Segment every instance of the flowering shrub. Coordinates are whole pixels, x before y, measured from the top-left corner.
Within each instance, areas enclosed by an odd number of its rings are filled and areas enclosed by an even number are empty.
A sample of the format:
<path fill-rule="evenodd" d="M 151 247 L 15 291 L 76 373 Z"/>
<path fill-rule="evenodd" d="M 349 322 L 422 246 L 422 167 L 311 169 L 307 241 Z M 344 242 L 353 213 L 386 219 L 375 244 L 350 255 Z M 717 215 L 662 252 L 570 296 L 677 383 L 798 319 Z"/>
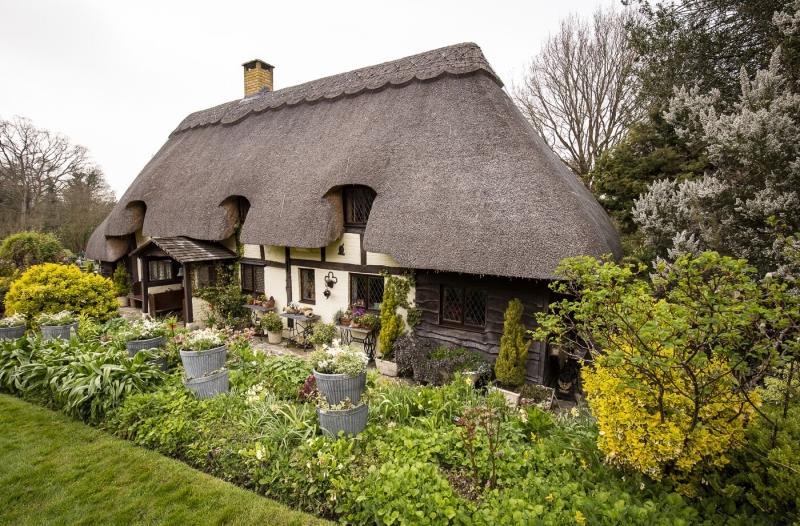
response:
<path fill-rule="evenodd" d="M 30 267 L 20 278 L 13 282 L 5 299 L 7 311 L 25 314 L 29 319 L 33 319 L 40 313 L 51 313 L 67 310 L 80 314 L 85 314 L 102 323 L 117 314 L 119 308 L 112 281 L 96 274 L 85 274 L 77 267 L 47 263 Z"/>
<path fill-rule="evenodd" d="M 78 321 L 78 317 L 71 311 L 64 310 L 54 314 L 43 313 L 36 317 L 36 324 L 40 326 L 65 326 L 74 323 Z"/>
<path fill-rule="evenodd" d="M 181 349 L 186 350 L 201 351 L 213 349 L 221 346 L 225 341 L 225 336 L 221 331 L 207 327 L 206 329 L 195 331 L 187 335 L 184 341 L 180 343 Z"/>
<path fill-rule="evenodd" d="M 27 320 L 24 314 L 13 314 L 13 315 L 0 319 L 0 328 L 6 328 L 13 327 L 22 326 L 26 324 Z"/>
<path fill-rule="evenodd" d="M 344 374 L 348 376 L 357 376 L 365 372 L 369 360 L 366 354 L 362 351 L 346 346 L 340 346 L 339 340 L 333 340 L 331 346 L 324 345 L 322 349 L 314 352 L 310 355 L 309 360 L 315 371 L 326 374 Z"/>
<path fill-rule="evenodd" d="M 119 334 L 127 341 L 130 340 L 143 340 L 155 338 L 166 335 L 168 331 L 168 323 L 164 320 L 154 320 L 147 319 L 143 320 L 137 320 L 130 324 L 128 328 Z"/>

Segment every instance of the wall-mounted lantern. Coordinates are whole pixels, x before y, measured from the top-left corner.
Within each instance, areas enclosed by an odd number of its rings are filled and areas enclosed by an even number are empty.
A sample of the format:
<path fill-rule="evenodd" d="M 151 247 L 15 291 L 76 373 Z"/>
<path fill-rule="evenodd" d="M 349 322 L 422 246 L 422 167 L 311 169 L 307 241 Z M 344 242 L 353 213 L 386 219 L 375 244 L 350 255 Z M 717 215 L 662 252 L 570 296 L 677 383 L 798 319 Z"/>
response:
<path fill-rule="evenodd" d="M 327 300 L 331 295 L 331 292 L 329 288 L 326 287 L 323 293 L 323 294 Z"/>

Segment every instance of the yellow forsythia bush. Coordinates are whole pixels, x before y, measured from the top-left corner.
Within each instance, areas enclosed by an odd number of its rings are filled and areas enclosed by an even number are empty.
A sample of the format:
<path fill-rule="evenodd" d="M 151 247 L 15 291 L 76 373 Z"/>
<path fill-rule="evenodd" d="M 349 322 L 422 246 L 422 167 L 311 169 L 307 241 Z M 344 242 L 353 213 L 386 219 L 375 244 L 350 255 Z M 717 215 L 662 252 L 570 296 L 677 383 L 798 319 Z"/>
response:
<path fill-rule="evenodd" d="M 642 368 L 633 366 L 649 359 L 636 349 L 622 345 L 615 355 L 600 355 L 592 366 L 584 366 L 582 375 L 588 402 L 597 420 L 599 431 L 598 446 L 610 462 L 625 468 L 644 473 L 656 480 L 661 480 L 665 474 L 678 483 L 689 481 L 694 468 L 722 467 L 729 463 L 727 451 L 744 442 L 744 425 L 753 410 L 734 393 L 729 366 L 724 359 L 713 357 L 691 371 L 697 381 L 714 391 L 707 393 L 709 402 L 700 407 L 699 414 L 694 415 L 695 405 L 690 395 L 692 387 L 688 374 L 672 363 L 672 367 L 650 367 L 647 375 L 642 375 Z M 675 357 L 672 349 L 658 349 L 659 363 L 668 363 Z M 725 381 L 706 382 L 709 378 L 729 378 Z"/>
<path fill-rule="evenodd" d="M 55 313 L 66 310 L 85 315 L 103 322 L 118 313 L 118 304 L 115 298 L 114 284 L 111 280 L 94 274 L 84 274 L 77 266 L 47 263 L 45 264 L 32 266 L 13 283 L 6 297 L 6 310 L 8 314 L 15 313 L 25 314 L 28 320 L 32 320 L 42 313 Z"/>

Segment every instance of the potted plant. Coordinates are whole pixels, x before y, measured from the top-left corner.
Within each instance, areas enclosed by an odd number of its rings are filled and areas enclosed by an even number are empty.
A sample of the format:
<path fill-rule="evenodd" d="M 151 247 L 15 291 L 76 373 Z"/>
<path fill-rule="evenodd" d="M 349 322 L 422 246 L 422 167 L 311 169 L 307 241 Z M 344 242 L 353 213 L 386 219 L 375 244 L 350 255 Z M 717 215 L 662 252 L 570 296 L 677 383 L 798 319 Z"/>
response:
<path fill-rule="evenodd" d="M 334 405 L 340 404 L 346 397 L 357 405 L 365 389 L 368 358 L 364 352 L 347 346 L 340 346 L 339 340 L 333 340 L 331 346 L 323 345 L 322 349 L 314 351 L 309 358 L 317 386 L 329 404 Z"/>
<path fill-rule="evenodd" d="M 352 308 L 351 321 L 351 328 L 360 328 L 362 319 L 362 317 L 365 313 L 364 309 L 359 307 Z"/>
<path fill-rule="evenodd" d="M 127 349 L 131 357 L 135 356 L 137 352 L 147 349 L 152 349 L 164 347 L 167 341 L 166 336 L 168 329 L 168 325 L 166 321 L 162 321 L 146 319 L 144 320 L 136 320 L 125 330 L 121 332 L 121 336 L 125 339 Z"/>
<path fill-rule="evenodd" d="M 229 370 L 225 367 L 220 369 L 207 372 L 199 377 L 195 377 L 187 375 L 183 379 L 183 385 L 194 393 L 199 398 L 211 398 L 217 394 L 229 392 Z"/>
<path fill-rule="evenodd" d="M 115 269 L 113 276 L 114 287 L 120 307 L 125 307 L 129 306 L 129 300 L 128 296 L 131 291 L 130 276 L 124 264 L 118 263 Z"/>
<path fill-rule="evenodd" d="M 378 315 L 371 313 L 365 313 L 361 318 L 361 325 L 363 329 L 371 331 L 380 329 L 380 318 Z"/>
<path fill-rule="evenodd" d="M 25 315 L 20 313 L 15 313 L 13 315 L 0 319 L 0 339 L 17 339 L 23 337 L 25 332 L 27 320 Z"/>
<path fill-rule="evenodd" d="M 348 309 L 339 308 L 334 315 L 334 321 L 338 321 L 339 324 L 343 326 L 350 326 L 351 320 L 351 311 Z"/>
<path fill-rule="evenodd" d="M 221 369 L 225 362 L 227 355 L 224 334 L 216 329 L 208 328 L 190 333 L 181 344 L 180 351 L 181 360 L 187 377 L 202 378 L 204 374 Z"/>
<path fill-rule="evenodd" d="M 52 314 L 44 313 L 39 315 L 36 319 L 36 324 L 41 328 L 44 340 L 48 340 L 55 337 L 61 338 L 66 340 L 70 339 L 71 333 L 74 330 L 77 334 L 78 326 L 78 319 L 76 315 L 70 311 L 65 310 L 58 313 Z"/>
<path fill-rule="evenodd" d="M 364 431 L 366 427 L 368 415 L 368 405 L 364 403 L 353 404 L 348 397 L 336 405 L 330 405 L 324 397 L 319 396 L 316 401 L 318 418 L 323 434 L 332 438 L 337 438 L 341 431 L 346 436 L 350 435 L 355 436 Z"/>
<path fill-rule="evenodd" d="M 309 340 L 320 347 L 325 346 L 330 346 L 336 337 L 338 332 L 334 324 L 328 323 L 319 323 L 314 325 L 312 334 Z"/>
<path fill-rule="evenodd" d="M 500 351 L 494 367 L 496 378 L 504 388 L 497 388 L 506 398 L 509 404 L 516 406 L 519 400 L 518 388 L 524 383 L 528 358 L 528 351 L 531 344 L 531 340 L 523 341 L 526 333 L 525 327 L 520 321 L 523 309 L 521 301 L 515 297 L 509 304 L 504 316 L 504 330 L 501 340 Z"/>
<path fill-rule="evenodd" d="M 555 388 L 540 385 L 527 383 L 520 388 L 519 397 L 519 406 L 536 406 L 545 411 L 551 409 L 555 395 Z"/>
<path fill-rule="evenodd" d="M 269 308 L 274 308 L 275 306 L 275 300 L 273 296 L 270 296 L 264 303 L 263 301 L 263 306 Z"/>
<path fill-rule="evenodd" d="M 269 343 L 274 344 L 280 344 L 282 341 L 283 321 L 281 317 L 274 312 L 267 312 L 262 318 L 260 322 L 261 327 L 267 334 Z"/>

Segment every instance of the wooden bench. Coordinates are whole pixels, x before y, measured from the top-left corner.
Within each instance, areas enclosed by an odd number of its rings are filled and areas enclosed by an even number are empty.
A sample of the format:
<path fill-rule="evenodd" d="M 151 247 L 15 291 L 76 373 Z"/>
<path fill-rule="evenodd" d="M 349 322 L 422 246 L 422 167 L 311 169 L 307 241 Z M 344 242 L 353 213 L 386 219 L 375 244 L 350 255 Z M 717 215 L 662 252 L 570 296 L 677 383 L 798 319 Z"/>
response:
<path fill-rule="evenodd" d="M 152 316 L 165 312 L 183 309 L 184 297 L 184 290 L 182 289 L 148 294 L 148 313 Z"/>
<path fill-rule="evenodd" d="M 131 306 L 135 308 L 142 308 L 143 304 L 143 300 L 142 281 L 137 281 L 132 284 L 131 295 L 130 297 L 131 301 Z"/>

